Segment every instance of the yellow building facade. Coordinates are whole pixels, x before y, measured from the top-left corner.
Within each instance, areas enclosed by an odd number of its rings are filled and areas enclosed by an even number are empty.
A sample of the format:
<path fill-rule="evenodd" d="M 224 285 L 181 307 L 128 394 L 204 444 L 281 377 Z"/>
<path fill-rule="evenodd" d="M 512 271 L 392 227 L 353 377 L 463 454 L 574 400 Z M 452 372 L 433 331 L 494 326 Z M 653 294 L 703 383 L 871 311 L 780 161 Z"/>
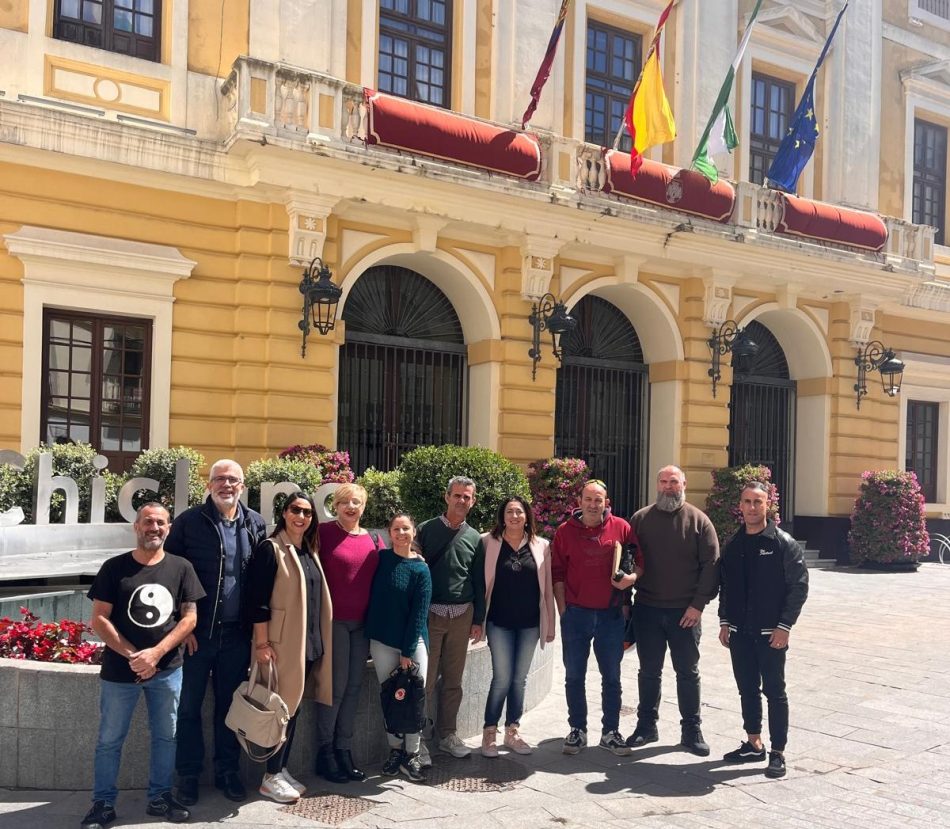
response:
<path fill-rule="evenodd" d="M 638 72 L 661 1 L 577 0 L 571 5 L 556 62 L 528 130 L 539 153 L 537 175 L 524 177 L 460 158 L 459 133 L 500 134 L 487 153 L 516 134 L 559 2 L 452 0 L 439 4 L 241 0 L 226 7 L 203 0 L 154 0 L 128 18 L 116 3 L 13 0 L 0 6 L 0 445 L 22 451 L 56 438 L 89 439 L 118 465 L 140 448 L 183 444 L 246 462 L 300 442 L 351 450 L 358 468 L 391 466 L 412 444 L 459 442 L 491 447 L 522 464 L 557 453 L 584 455 L 618 492 L 625 512 L 650 500 L 655 469 L 674 462 L 687 471 L 690 500 L 702 504 L 715 468 L 746 460 L 772 464 L 797 535 L 835 556 L 863 470 L 912 467 L 927 480 L 929 517 L 950 513 L 950 252 L 933 217 L 946 219 L 946 130 L 950 123 L 950 22 L 927 0 L 853 0 L 816 85 L 819 147 L 798 183 L 802 199 L 874 219 L 887 231 L 880 251 L 837 237 L 783 232 L 783 199 L 761 185 L 761 165 L 775 149 L 768 122 L 787 124 L 841 3 L 765 1 L 732 97 L 740 149 L 720 161 L 735 202 L 725 219 L 696 215 L 667 184 L 666 204 L 604 188 L 613 173 L 605 153 L 631 64 Z M 646 155 L 656 170 L 687 167 L 753 3 L 680 0 L 667 25 L 660 51 L 679 137 Z M 300 273 L 319 256 L 343 291 L 335 329 L 325 337 L 311 331 L 302 357 Z M 580 321 L 559 364 L 544 333 L 538 365 L 530 358 L 532 307 L 549 291 Z M 875 340 L 894 350 L 906 366 L 900 395 L 887 397 L 874 370 L 858 407 L 856 354 Z M 709 338 L 729 320 L 758 338 L 757 364 L 734 373 L 727 353 L 714 393 Z M 387 124 L 366 89 L 414 103 L 404 141 L 375 138 Z M 943 148 L 942 207 L 939 168 L 920 162 L 920 134 Z"/>

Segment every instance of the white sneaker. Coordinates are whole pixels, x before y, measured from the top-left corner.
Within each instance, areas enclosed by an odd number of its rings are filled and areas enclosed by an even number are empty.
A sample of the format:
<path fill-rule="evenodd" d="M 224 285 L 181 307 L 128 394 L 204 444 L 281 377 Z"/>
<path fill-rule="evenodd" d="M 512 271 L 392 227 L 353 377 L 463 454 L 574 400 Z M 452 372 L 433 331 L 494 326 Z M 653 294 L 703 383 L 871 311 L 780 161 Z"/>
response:
<path fill-rule="evenodd" d="M 260 794 L 278 803 L 293 803 L 300 799 L 297 791 L 279 773 L 272 775 L 265 775 L 259 790 Z"/>
<path fill-rule="evenodd" d="M 424 768 L 428 768 L 432 767 L 432 760 L 427 746 L 424 740 L 420 740 L 418 755 L 420 761 L 420 765 Z"/>
<path fill-rule="evenodd" d="M 471 749 L 462 742 L 455 732 L 440 740 L 438 746 L 441 752 L 450 754 L 454 757 L 460 759 L 468 757 L 471 753 Z"/>
<path fill-rule="evenodd" d="M 306 786 L 291 775 L 286 767 L 279 773 L 283 778 L 292 788 L 296 790 L 298 794 L 302 796 L 306 791 Z"/>

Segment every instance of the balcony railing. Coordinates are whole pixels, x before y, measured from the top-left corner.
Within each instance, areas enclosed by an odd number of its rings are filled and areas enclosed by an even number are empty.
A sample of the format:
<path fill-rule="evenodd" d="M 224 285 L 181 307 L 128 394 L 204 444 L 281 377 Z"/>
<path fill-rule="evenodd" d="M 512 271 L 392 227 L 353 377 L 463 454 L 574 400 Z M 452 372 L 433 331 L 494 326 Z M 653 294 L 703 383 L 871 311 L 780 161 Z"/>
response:
<path fill-rule="evenodd" d="M 329 154 L 335 150 L 347 155 L 352 145 L 366 146 L 366 160 L 384 166 L 396 166 L 405 150 L 366 145 L 369 127 L 369 111 L 363 88 L 328 75 L 285 64 L 240 57 L 220 90 L 227 100 L 231 131 L 228 144 L 243 138 L 258 141 L 263 138 L 290 146 L 324 146 Z M 539 179 L 530 183 L 496 176 L 495 181 L 505 181 L 505 187 L 549 188 L 553 198 L 569 191 L 575 198 L 597 209 L 622 198 L 602 192 L 607 181 L 607 167 L 601 147 L 558 136 L 540 135 L 539 140 L 544 161 Z M 883 216 L 889 234 L 884 249 L 878 252 L 857 249 L 832 241 L 782 237 L 785 244 L 808 245 L 815 250 L 848 251 L 860 258 L 898 269 L 930 274 L 934 272 L 934 229 Z M 728 223 L 741 229 L 748 240 L 777 238 L 785 204 L 781 193 L 747 182 L 737 182 L 734 213 Z M 437 175 L 453 175 L 453 169 L 460 180 L 471 180 L 471 167 L 419 154 L 412 160 L 421 167 L 430 164 Z M 668 208 L 671 220 L 676 220 L 676 208 Z M 624 198 L 625 204 L 638 204 L 635 200 Z"/>

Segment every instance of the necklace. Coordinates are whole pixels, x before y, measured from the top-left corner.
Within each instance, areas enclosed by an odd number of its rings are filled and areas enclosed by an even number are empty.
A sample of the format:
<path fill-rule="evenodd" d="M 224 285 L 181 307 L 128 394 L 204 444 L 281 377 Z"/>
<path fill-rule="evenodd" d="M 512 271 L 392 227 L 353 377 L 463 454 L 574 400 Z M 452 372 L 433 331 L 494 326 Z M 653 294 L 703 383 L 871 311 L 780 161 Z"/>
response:
<path fill-rule="evenodd" d="M 339 520 L 340 519 L 335 519 L 335 522 L 338 526 L 342 530 L 349 535 L 353 536 L 357 536 L 361 534 L 359 529 L 352 530 L 348 530 Z"/>

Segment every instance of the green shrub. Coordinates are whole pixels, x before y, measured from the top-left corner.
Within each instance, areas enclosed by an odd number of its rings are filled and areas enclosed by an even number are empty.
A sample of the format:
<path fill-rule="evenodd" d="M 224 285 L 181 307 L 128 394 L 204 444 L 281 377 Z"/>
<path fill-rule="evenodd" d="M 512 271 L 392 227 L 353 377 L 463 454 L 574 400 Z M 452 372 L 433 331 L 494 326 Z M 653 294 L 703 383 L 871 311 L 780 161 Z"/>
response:
<path fill-rule="evenodd" d="M 144 489 L 136 491 L 133 495 L 132 502 L 136 509 L 151 500 L 156 500 L 163 504 L 170 512 L 179 512 L 204 500 L 206 495 L 205 481 L 201 474 L 201 468 L 205 461 L 204 456 L 192 448 L 180 446 L 175 448 L 144 450 L 134 461 L 127 478 L 138 477 L 153 478 L 159 482 L 159 490 L 155 492 Z M 176 508 L 174 504 L 175 484 L 175 463 L 182 458 L 189 460 L 188 503 Z"/>
<path fill-rule="evenodd" d="M 721 546 L 743 524 L 739 507 L 741 492 L 746 484 L 753 481 L 759 481 L 768 485 L 770 505 L 767 517 L 779 525 L 780 521 L 778 488 L 771 482 L 771 472 L 768 467 L 755 465 L 745 465 L 736 467 L 729 467 L 713 470 L 713 487 L 707 497 L 705 511 L 711 520 L 716 530 Z"/>
<path fill-rule="evenodd" d="M 914 472 L 884 471 L 864 471 L 858 496 L 852 509 L 849 542 L 852 563 L 859 564 L 867 562 L 892 563 L 914 563 L 928 556 L 930 543 L 925 520 L 925 500 Z"/>
<path fill-rule="evenodd" d="M 313 495 L 323 482 L 320 471 L 307 461 L 281 458 L 269 459 L 265 458 L 253 462 L 245 469 L 245 485 L 248 491 L 248 504 L 252 510 L 260 511 L 260 487 L 262 483 L 294 482 L 305 493 Z M 265 520 L 276 522 L 279 516 L 286 498 L 279 494 L 274 500 L 274 515 L 264 516 Z"/>
<path fill-rule="evenodd" d="M 350 457 L 348 452 L 331 450 L 320 444 L 296 445 L 286 448 L 278 454 L 280 459 L 300 460 L 309 463 L 318 469 L 323 483 L 350 483 L 354 481 L 354 475 L 350 467 Z"/>
<path fill-rule="evenodd" d="M 539 533 L 548 539 L 552 538 L 558 526 L 567 519 L 578 505 L 578 501 L 584 486 L 591 476 L 590 468 L 584 460 L 575 458 L 552 458 L 531 462 L 527 475 L 532 495 L 532 508 Z"/>
<path fill-rule="evenodd" d="M 399 466 L 400 477 L 399 490 L 403 506 L 420 522 L 443 513 L 446 509 L 445 488 L 451 477 L 462 475 L 470 478 L 476 482 L 477 501 L 467 519 L 470 525 L 481 531 L 489 530 L 494 524 L 496 510 L 501 500 L 512 495 L 519 495 L 530 500 L 530 489 L 524 472 L 510 460 L 491 450 L 480 447 L 464 447 L 452 445 L 418 447 L 405 454 Z"/>
<path fill-rule="evenodd" d="M 370 528 L 386 528 L 391 517 L 396 513 L 404 509 L 399 492 L 400 473 L 397 469 L 389 472 L 381 472 L 370 466 L 356 481 L 367 490 L 367 503 L 360 525 Z"/>
<path fill-rule="evenodd" d="M 76 482 L 79 495 L 79 522 L 88 522 L 89 517 L 92 476 L 99 474 L 91 462 L 98 453 L 92 446 L 86 443 L 49 444 L 41 444 L 27 453 L 23 471 L 18 471 L 7 465 L 0 466 L 0 512 L 17 505 L 23 508 L 26 523 L 31 524 L 35 522 L 33 503 L 34 477 L 39 454 L 49 452 L 52 456 L 52 475 L 57 476 L 68 476 Z M 114 511 L 116 493 L 122 481 L 122 477 L 106 471 L 102 474 L 106 481 L 106 508 L 107 516 Z M 50 504 L 50 523 L 61 523 L 65 514 L 65 497 L 60 490 L 52 494 Z"/>

